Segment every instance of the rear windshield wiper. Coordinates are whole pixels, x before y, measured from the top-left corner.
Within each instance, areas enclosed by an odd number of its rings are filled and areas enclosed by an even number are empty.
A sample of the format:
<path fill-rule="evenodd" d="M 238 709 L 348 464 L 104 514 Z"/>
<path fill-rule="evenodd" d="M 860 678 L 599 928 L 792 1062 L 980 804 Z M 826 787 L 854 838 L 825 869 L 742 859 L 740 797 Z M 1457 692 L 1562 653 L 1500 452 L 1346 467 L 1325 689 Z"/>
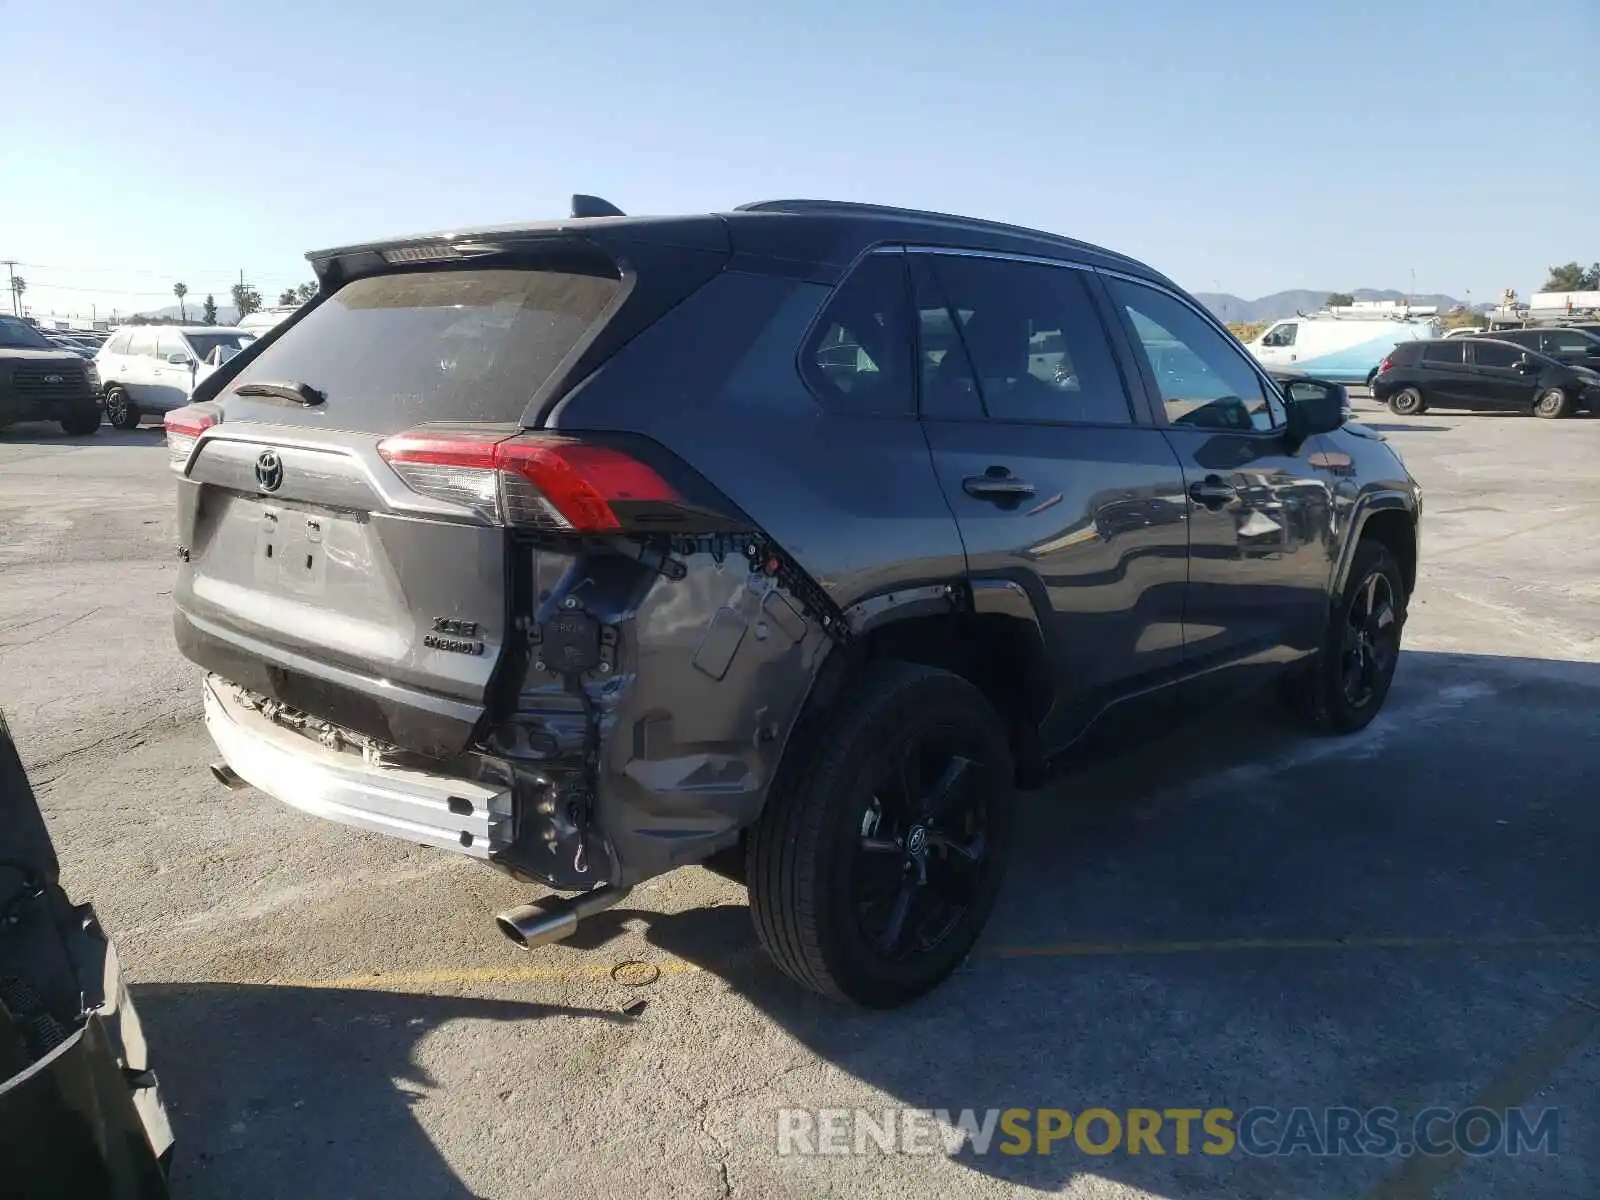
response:
<path fill-rule="evenodd" d="M 322 404 L 326 399 L 326 393 L 302 382 L 254 381 L 241 384 L 231 390 L 233 395 L 270 397 L 288 400 L 310 407 Z"/>

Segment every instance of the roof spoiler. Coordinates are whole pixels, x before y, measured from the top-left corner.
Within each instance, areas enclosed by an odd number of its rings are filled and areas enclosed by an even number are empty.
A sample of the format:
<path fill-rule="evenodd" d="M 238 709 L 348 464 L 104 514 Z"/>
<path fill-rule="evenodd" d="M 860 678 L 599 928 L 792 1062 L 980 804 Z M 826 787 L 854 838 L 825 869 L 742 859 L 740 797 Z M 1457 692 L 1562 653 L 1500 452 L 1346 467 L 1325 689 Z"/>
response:
<path fill-rule="evenodd" d="M 608 201 L 597 196 L 585 194 L 573 194 L 571 201 L 571 218 L 618 217 L 625 215 L 621 209 Z"/>

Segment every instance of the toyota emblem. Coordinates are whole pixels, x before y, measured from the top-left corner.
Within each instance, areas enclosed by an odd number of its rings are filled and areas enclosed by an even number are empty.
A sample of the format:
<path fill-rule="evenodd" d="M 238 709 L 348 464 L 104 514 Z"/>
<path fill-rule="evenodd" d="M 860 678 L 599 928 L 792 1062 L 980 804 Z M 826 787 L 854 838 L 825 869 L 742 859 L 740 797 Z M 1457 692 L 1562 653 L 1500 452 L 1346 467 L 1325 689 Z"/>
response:
<path fill-rule="evenodd" d="M 64 377 L 58 374 L 49 374 L 44 376 L 43 382 L 47 384 L 59 384 L 64 382 Z"/>
<path fill-rule="evenodd" d="M 257 483 L 264 492 L 275 492 L 281 486 L 283 479 L 283 464 L 277 452 L 269 449 L 261 452 L 256 461 L 254 471 Z"/>

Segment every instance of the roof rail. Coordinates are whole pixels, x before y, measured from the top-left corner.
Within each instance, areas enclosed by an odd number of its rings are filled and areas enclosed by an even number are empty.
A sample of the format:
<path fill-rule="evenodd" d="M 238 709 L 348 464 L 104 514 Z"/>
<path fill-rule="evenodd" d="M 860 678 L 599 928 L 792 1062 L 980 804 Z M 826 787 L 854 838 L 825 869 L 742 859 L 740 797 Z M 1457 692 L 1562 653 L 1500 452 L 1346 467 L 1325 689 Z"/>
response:
<path fill-rule="evenodd" d="M 961 215 L 860 202 L 813 199 L 780 199 L 750 202 L 736 206 L 734 212 L 762 212 L 800 214 L 828 214 L 897 217 L 976 229 L 985 229 L 1045 238 L 1092 249 L 1109 257 L 1132 263 L 1138 263 L 1132 257 L 1094 244 L 1033 228 Z"/>
<path fill-rule="evenodd" d="M 600 197 L 586 194 L 573 194 L 571 201 L 571 218 L 616 217 L 625 215 L 620 208 Z"/>

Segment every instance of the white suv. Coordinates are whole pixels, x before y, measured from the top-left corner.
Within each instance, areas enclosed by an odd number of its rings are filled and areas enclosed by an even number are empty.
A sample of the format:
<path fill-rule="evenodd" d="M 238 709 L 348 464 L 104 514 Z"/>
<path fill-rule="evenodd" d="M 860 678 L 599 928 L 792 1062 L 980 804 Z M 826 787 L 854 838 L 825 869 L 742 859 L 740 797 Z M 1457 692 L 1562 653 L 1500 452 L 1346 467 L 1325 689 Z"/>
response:
<path fill-rule="evenodd" d="M 251 333 L 234 328 L 210 326 L 143 326 L 122 328 L 110 337 L 94 358 L 96 369 L 101 381 L 107 419 L 118 429 L 134 429 L 144 416 L 158 416 L 186 404 L 196 381 L 253 341 Z"/>

